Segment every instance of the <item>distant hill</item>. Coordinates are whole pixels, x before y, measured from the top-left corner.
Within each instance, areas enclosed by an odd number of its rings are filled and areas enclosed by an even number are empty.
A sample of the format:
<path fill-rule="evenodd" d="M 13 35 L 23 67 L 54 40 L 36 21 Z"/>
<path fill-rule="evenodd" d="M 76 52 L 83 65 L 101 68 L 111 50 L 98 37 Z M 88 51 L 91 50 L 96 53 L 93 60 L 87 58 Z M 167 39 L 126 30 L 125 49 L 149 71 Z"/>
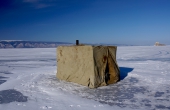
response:
<path fill-rule="evenodd" d="M 72 45 L 72 43 L 60 42 L 49 42 L 35 41 L 24 41 L 18 40 L 20 41 L 6 40 L 7 41 L 3 40 L 5 41 L 0 41 L 0 48 L 56 48 L 57 46 L 64 45 Z"/>
<path fill-rule="evenodd" d="M 56 48 L 57 46 L 66 45 L 76 45 L 72 43 L 62 42 L 53 42 L 37 41 L 30 41 L 14 40 L 0 40 L 0 48 Z M 115 44 L 99 43 L 95 44 L 85 43 L 85 45 L 92 45 L 96 46 L 98 45 L 113 46 L 132 46 L 134 45 L 129 45 Z"/>

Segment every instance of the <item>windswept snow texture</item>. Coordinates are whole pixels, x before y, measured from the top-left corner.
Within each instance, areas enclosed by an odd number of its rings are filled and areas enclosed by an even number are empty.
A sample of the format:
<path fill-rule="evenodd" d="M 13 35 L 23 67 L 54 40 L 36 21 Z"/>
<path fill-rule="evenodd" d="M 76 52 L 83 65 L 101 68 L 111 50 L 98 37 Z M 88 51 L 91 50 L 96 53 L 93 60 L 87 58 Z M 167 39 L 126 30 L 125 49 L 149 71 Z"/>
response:
<path fill-rule="evenodd" d="M 36 48 L 30 49 L 0 49 L 0 110 L 31 110 L 40 110 L 44 109 L 55 110 L 95 110 L 93 109 L 102 110 L 134 110 L 138 109 L 147 110 L 170 110 L 170 46 L 164 46 L 160 47 L 152 46 L 127 46 L 123 47 L 118 47 L 117 56 L 118 65 L 119 65 L 121 73 L 121 79 L 118 83 L 103 87 L 100 87 L 96 89 L 90 89 L 84 86 L 73 83 L 62 81 L 56 78 L 57 69 L 56 62 L 56 49 L 52 48 L 40 49 Z"/>

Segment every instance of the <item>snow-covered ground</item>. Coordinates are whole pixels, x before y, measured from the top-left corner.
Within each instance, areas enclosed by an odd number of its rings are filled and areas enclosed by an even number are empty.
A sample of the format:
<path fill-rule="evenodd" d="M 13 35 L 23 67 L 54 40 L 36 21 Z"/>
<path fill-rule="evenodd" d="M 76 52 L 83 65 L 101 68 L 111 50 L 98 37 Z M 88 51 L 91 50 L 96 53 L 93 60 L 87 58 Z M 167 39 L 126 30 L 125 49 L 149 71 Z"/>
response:
<path fill-rule="evenodd" d="M 117 59 L 121 72 L 121 81 L 115 84 L 95 89 L 90 89 L 86 87 L 76 84 L 63 81 L 56 79 L 57 66 L 56 65 L 56 48 L 49 48 L 15 49 L 0 49 L 0 110 L 41 110 L 45 109 L 54 110 L 95 110 L 93 109 L 101 110 L 134 110 L 138 109 L 147 110 L 170 110 L 170 46 L 164 46 L 160 47 L 152 46 L 126 46 L 122 47 L 118 47 L 117 55 Z"/>

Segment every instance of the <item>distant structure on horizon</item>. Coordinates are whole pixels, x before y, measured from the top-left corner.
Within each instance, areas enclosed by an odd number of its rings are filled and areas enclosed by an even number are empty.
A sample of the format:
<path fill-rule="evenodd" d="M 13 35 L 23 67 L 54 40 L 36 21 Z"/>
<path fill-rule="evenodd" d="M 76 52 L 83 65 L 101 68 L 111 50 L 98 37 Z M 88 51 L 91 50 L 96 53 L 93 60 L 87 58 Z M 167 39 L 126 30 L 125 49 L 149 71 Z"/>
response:
<path fill-rule="evenodd" d="M 154 46 L 165 46 L 165 44 L 161 44 L 158 42 L 156 42 Z"/>

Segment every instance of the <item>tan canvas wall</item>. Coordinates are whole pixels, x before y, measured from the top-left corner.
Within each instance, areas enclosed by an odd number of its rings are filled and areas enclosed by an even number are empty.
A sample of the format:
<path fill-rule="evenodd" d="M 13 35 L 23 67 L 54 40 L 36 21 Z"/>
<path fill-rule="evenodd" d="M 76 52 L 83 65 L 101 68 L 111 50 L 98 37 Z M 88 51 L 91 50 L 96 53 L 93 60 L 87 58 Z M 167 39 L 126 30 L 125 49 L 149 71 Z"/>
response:
<path fill-rule="evenodd" d="M 94 68 L 93 55 L 93 51 L 92 46 L 61 46 L 57 48 L 57 78 L 68 81 L 73 82 L 87 86 L 93 87 L 94 79 Z M 90 80 L 90 85 L 89 83 Z"/>
<path fill-rule="evenodd" d="M 70 81 L 68 82 L 73 82 L 90 87 L 91 88 L 95 88 L 101 86 L 105 86 L 105 85 L 114 83 L 118 81 L 119 79 L 119 69 L 116 60 L 116 50 L 117 48 L 113 46 L 112 47 L 100 46 L 61 46 L 57 48 L 57 78 L 63 80 Z M 106 73 L 110 75 L 108 75 L 106 77 Z M 109 78 L 105 78 L 108 76 L 109 76 Z"/>
<path fill-rule="evenodd" d="M 120 74 L 118 65 L 117 64 L 116 57 L 116 53 L 117 47 L 115 46 L 95 46 L 94 49 L 94 54 L 95 70 L 95 76 L 99 76 L 94 78 L 97 78 L 95 79 L 96 83 L 96 87 L 100 86 L 104 86 L 104 85 L 116 83 L 119 79 L 119 74 Z M 106 78 L 106 75 L 107 73 L 109 78 Z"/>

